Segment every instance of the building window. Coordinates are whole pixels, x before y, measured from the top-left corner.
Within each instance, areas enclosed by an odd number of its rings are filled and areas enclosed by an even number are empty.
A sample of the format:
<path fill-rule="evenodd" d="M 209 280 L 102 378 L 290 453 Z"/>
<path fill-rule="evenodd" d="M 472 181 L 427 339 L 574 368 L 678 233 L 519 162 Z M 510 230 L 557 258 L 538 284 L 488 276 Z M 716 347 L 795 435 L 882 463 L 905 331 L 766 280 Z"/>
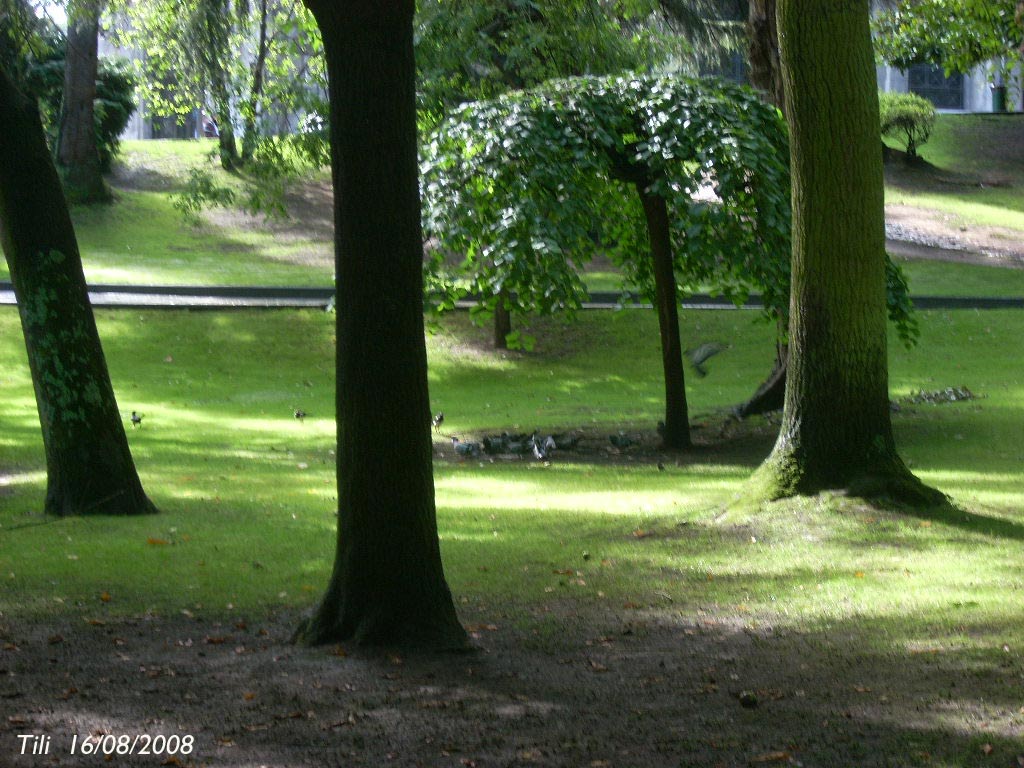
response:
<path fill-rule="evenodd" d="M 908 71 L 908 83 L 909 91 L 930 100 L 936 108 L 960 110 L 964 108 L 964 99 L 963 78 L 961 74 L 955 73 L 947 77 L 942 67 L 928 64 L 921 64 L 910 67 Z"/>

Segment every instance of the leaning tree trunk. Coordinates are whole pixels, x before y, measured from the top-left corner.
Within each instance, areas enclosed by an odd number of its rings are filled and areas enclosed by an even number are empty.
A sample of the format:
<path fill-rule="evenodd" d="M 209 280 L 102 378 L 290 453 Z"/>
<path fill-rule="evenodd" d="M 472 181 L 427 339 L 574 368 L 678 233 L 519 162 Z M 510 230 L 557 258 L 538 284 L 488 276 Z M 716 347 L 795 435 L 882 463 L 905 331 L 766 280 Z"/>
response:
<path fill-rule="evenodd" d="M 67 30 L 64 87 L 60 118 L 57 160 L 63 171 L 68 198 L 74 202 L 92 203 L 109 201 L 110 195 L 103 179 L 96 139 L 94 110 L 98 64 L 99 0 L 78 0 L 70 4 Z"/>
<path fill-rule="evenodd" d="M 659 323 L 665 387 L 665 412 L 663 436 L 663 447 L 671 449 L 684 449 L 691 446 L 678 316 L 678 292 L 673 267 L 670 226 L 666 202 L 663 196 L 647 191 L 647 183 L 638 183 L 636 187 L 641 200 L 650 240 L 655 286 L 655 297 Z"/>
<path fill-rule="evenodd" d="M 338 537 L 334 569 L 327 592 L 312 618 L 297 630 L 297 640 L 315 644 L 349 640 L 365 644 L 403 644 L 460 649 L 466 642 L 443 573 L 436 523 L 423 314 L 422 252 L 417 157 L 415 83 L 413 48 L 413 0 L 306 0 L 322 31 L 329 76 L 330 124 L 335 202 L 337 288 L 337 341 Z"/>
<path fill-rule="evenodd" d="M 941 494 L 922 485 L 903 464 L 896 451 L 890 420 L 887 366 L 883 183 L 881 157 L 877 150 L 878 109 L 867 0 L 779 0 L 778 19 L 791 146 L 793 234 L 789 367 L 782 426 L 775 448 L 758 473 L 759 491 L 770 499 L 836 488 L 867 496 L 888 495 L 910 502 L 931 503 L 941 500 Z"/>
<path fill-rule="evenodd" d="M 751 84 L 765 95 L 766 100 L 785 113 L 785 99 L 779 53 L 776 14 L 776 0 L 750 0 L 747 26 L 749 43 L 750 76 Z M 735 414 L 742 418 L 777 410 L 783 407 L 785 393 L 788 351 L 785 343 L 781 341 L 777 343 L 775 363 L 769 376 L 746 402 L 736 407 Z M 783 318 L 776 317 L 778 325 L 783 326 Z M 780 337 L 785 329 L 779 326 Z"/>
<path fill-rule="evenodd" d="M 94 321 L 73 228 L 58 177 L 49 154 L 36 106 L 19 92 L 4 71 L 0 70 L 0 171 L 0 235 L 18 303 L 38 407 L 47 462 L 48 484 L 45 511 L 55 514 L 134 514 L 156 511 L 144 493 L 130 453 Z"/>

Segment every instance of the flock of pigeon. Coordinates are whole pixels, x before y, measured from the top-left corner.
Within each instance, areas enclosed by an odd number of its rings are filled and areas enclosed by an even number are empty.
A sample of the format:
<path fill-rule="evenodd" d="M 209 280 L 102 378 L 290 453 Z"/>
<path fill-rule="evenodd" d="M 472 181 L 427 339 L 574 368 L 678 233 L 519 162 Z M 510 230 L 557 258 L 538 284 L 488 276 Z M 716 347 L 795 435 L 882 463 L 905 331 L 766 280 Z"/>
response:
<path fill-rule="evenodd" d="M 541 436 L 536 432 L 529 434 L 510 434 L 506 432 L 500 435 L 486 436 L 480 441 L 463 441 L 455 436 L 450 437 L 455 455 L 464 458 L 475 458 L 484 454 L 492 456 L 501 455 L 525 456 L 532 455 L 537 461 L 548 461 L 555 450 L 573 450 L 581 439 L 577 435 L 563 434 Z"/>

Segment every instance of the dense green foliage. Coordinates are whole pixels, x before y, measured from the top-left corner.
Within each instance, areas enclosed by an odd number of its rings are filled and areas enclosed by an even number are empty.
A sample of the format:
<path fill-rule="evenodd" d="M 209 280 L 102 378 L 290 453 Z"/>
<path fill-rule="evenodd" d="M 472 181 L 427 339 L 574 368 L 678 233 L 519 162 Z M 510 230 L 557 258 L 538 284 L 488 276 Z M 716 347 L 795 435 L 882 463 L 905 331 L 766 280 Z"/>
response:
<path fill-rule="evenodd" d="M 917 148 L 928 141 L 935 123 L 937 113 L 931 102 L 917 94 L 906 93 L 880 92 L 879 97 L 881 131 L 882 135 L 900 140 L 905 145 L 907 157 L 917 157 Z"/>
<path fill-rule="evenodd" d="M 36 18 L 20 18 L 16 11 L 22 6 L 13 3 L 9 12 L 0 15 L 0 65 L 13 76 L 26 93 L 39 101 L 41 117 L 51 146 L 55 148 L 58 138 L 65 74 L 65 40 L 62 32 L 50 23 Z M 103 58 L 99 61 L 94 108 L 97 150 L 102 171 L 108 173 L 120 147 L 119 137 L 136 109 L 135 92 L 138 82 L 128 62 L 117 58 Z"/>
<path fill-rule="evenodd" d="M 136 108 L 135 98 L 136 78 L 128 62 L 114 58 L 102 58 L 99 63 L 96 98 L 94 107 L 97 147 L 102 171 L 108 172 L 120 146 L 120 137 Z M 56 141 L 63 90 L 65 61 L 62 41 L 45 59 L 31 66 L 28 71 L 30 90 L 39 98 L 44 124 L 52 144 Z"/>
<path fill-rule="evenodd" d="M 619 265 L 628 283 L 653 297 L 653 277 L 643 221 L 633 181 L 666 198 L 671 212 L 673 248 L 680 295 L 706 286 L 741 303 L 753 290 L 762 294 L 768 315 L 780 318 L 788 313 L 790 199 L 786 135 L 781 116 L 747 88 L 706 80 L 641 75 L 569 79 L 461 107 L 428 138 L 423 148 L 422 177 L 425 231 L 435 244 L 429 266 L 432 287 L 440 294 L 439 308 L 450 308 L 462 295 L 477 294 L 481 313 L 492 312 L 500 294 L 517 312 L 573 311 L 586 296 L 581 268 L 599 251 Z M 890 265 L 890 314 L 908 341 L 915 336 L 905 282 Z"/>
<path fill-rule="evenodd" d="M 948 71 L 966 72 L 976 65 L 987 64 L 995 80 L 1005 79 L 1022 57 L 1021 47 L 1024 42 L 1024 26 L 1017 14 L 1019 0 L 898 0 L 874 16 L 875 45 L 878 56 L 901 69 L 920 62 L 941 65 Z"/>

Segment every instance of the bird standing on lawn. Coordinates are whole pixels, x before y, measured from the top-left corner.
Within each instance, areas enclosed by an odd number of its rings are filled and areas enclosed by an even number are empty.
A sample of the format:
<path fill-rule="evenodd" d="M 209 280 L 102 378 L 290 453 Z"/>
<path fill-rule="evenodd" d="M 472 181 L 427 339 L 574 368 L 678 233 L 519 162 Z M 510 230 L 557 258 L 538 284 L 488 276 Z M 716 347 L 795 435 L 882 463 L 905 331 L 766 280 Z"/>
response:
<path fill-rule="evenodd" d="M 133 410 L 130 416 L 130 420 L 133 428 L 141 426 L 142 420 L 142 416 Z"/>
<path fill-rule="evenodd" d="M 432 419 L 432 426 L 435 431 L 439 431 L 444 421 L 444 412 L 438 412 Z"/>
<path fill-rule="evenodd" d="M 304 410 L 300 409 L 296 409 L 294 412 L 294 417 L 302 422 L 307 415 L 307 414 Z"/>
<path fill-rule="evenodd" d="M 685 351 L 686 355 L 693 366 L 698 376 L 702 378 L 706 376 L 708 372 L 704 364 L 708 360 L 713 356 L 727 349 L 727 346 L 716 342 L 705 342 L 694 348 Z"/>

